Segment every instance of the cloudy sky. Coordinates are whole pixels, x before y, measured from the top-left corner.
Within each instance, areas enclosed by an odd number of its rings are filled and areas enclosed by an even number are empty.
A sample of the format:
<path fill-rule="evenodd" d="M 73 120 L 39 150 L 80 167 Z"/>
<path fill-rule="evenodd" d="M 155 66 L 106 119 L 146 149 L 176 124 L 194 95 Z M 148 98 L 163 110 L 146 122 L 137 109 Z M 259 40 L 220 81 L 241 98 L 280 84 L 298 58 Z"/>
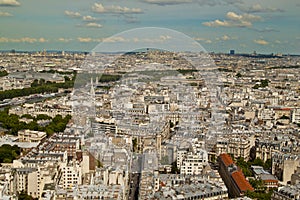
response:
<path fill-rule="evenodd" d="M 230 49 L 234 49 L 238 52 L 249 53 L 255 51 L 262 53 L 287 53 L 300 54 L 300 4 L 299 0 L 201 0 L 0 0 L 0 50 L 8 50 L 12 49 L 21 50 L 70 50 L 89 51 L 95 47 L 99 42 L 108 41 L 108 37 L 133 28 L 148 27 L 160 27 L 172 29 L 183 33 L 199 42 L 207 51 L 222 52 L 229 52 Z M 109 42 L 117 42 L 122 39 L 119 36 L 118 40 L 109 40 Z"/>

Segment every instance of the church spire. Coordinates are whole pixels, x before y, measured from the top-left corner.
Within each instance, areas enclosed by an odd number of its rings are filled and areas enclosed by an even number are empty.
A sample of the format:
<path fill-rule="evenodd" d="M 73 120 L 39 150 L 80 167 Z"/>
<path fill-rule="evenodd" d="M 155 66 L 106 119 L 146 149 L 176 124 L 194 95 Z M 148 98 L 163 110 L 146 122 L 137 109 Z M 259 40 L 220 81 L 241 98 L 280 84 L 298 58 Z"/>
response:
<path fill-rule="evenodd" d="M 91 83 L 90 94 L 93 99 L 95 97 L 95 93 L 93 81 L 93 79 L 91 76 Z"/>

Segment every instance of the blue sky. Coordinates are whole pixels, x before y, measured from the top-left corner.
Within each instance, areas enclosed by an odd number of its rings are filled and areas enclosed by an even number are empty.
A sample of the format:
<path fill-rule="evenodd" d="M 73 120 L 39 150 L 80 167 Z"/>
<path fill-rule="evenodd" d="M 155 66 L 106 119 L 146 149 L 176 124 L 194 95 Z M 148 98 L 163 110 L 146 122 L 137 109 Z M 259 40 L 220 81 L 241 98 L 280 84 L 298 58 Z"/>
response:
<path fill-rule="evenodd" d="M 69 50 L 90 51 L 100 42 L 115 34 L 134 28 L 147 27 L 159 27 L 173 29 L 183 33 L 199 42 L 207 51 L 222 52 L 229 52 L 230 49 L 234 49 L 238 52 L 249 53 L 255 51 L 262 53 L 287 53 L 300 54 L 300 0 L 262 0 L 258 1 L 254 0 L 152 0 L 32 0 L 0 0 L 0 50 L 8 50 L 12 49 L 21 50 Z M 111 41 L 109 42 L 118 42 L 119 40 Z"/>

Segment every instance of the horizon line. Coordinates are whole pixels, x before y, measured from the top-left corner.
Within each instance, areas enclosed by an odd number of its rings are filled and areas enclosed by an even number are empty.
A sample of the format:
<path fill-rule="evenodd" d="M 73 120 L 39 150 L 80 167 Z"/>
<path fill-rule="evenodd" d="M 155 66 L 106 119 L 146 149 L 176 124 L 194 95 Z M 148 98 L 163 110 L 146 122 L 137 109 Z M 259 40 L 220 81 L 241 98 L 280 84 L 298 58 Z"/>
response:
<path fill-rule="evenodd" d="M 36 53 L 40 52 L 51 53 L 64 53 L 62 52 L 69 53 L 83 53 L 88 54 L 92 53 L 92 51 L 76 50 L 58 50 L 52 49 L 34 50 L 22 50 L 11 49 L 7 50 L 0 50 L 0 53 Z M 205 53 L 212 54 L 219 54 L 238 55 L 255 55 L 260 56 L 258 55 L 277 56 L 300 56 L 300 53 L 276 53 L 272 52 L 268 53 L 260 53 L 255 51 L 255 50 L 250 53 L 248 52 L 236 52 L 233 54 L 230 53 L 231 48 L 228 52 L 222 52 L 208 51 Z M 112 53 L 130 53 L 128 52 L 118 51 L 120 52 L 96 52 L 99 53 L 107 54 Z"/>

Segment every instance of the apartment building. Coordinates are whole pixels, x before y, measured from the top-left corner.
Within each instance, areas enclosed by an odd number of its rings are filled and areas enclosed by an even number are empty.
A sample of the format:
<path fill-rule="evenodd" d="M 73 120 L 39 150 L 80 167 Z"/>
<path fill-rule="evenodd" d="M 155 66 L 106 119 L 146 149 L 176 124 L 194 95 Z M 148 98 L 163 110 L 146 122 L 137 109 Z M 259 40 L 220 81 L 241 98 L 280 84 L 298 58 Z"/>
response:
<path fill-rule="evenodd" d="M 26 129 L 28 130 L 20 130 L 18 133 L 18 138 L 19 142 L 38 142 L 38 143 L 42 141 L 47 136 L 46 132 L 36 131 L 30 130 Z"/>
<path fill-rule="evenodd" d="M 250 191 L 254 191 L 253 187 L 250 184 L 246 179 L 244 175 L 241 170 L 236 165 L 228 154 L 221 154 L 218 159 L 219 167 L 219 172 L 228 190 L 229 195 L 231 198 L 236 197 L 244 196 L 245 192 L 249 190 Z"/>

